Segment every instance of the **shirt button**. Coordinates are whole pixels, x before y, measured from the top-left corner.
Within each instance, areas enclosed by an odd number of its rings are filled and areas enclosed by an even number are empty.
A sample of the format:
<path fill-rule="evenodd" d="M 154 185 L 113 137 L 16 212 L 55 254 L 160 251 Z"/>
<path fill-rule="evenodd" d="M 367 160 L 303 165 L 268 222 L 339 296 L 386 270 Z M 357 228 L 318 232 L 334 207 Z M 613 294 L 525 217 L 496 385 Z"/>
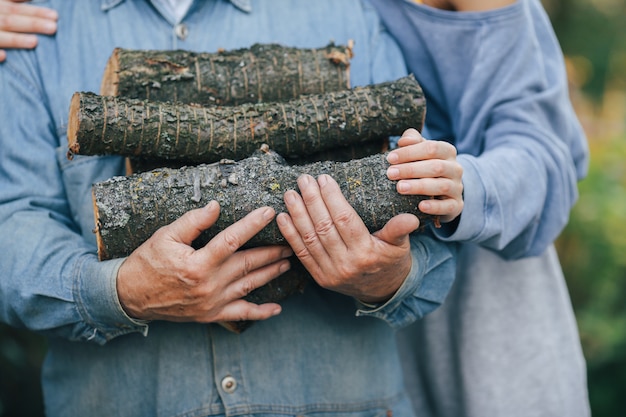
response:
<path fill-rule="evenodd" d="M 223 390 L 227 393 L 232 393 L 235 391 L 237 387 L 237 383 L 234 377 L 230 376 L 226 376 L 226 377 L 222 379 L 221 384 Z"/>
<path fill-rule="evenodd" d="M 188 35 L 189 30 L 186 24 L 180 23 L 182 24 L 177 24 L 174 28 L 175 33 L 177 37 L 181 40 L 185 40 Z"/>

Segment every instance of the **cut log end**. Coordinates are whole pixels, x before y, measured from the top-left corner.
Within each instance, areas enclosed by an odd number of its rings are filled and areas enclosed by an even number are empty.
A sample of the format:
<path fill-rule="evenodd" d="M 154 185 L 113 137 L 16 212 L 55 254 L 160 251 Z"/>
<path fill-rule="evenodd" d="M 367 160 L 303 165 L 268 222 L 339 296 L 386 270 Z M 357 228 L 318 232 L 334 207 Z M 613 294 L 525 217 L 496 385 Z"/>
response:
<path fill-rule="evenodd" d="M 68 155 L 79 154 L 80 150 L 80 145 L 78 141 L 78 136 L 80 121 L 79 120 L 81 98 L 81 94 L 78 92 L 73 94 L 70 105 L 68 123 L 67 134 L 68 146 L 69 150 Z"/>
<path fill-rule="evenodd" d="M 100 231 L 100 219 L 99 212 L 95 194 L 92 190 L 92 201 L 94 213 L 95 226 L 93 232 L 96 236 L 97 250 L 99 262 L 104 260 L 109 259 L 108 255 L 106 251 L 106 246 L 103 241 Z"/>
<path fill-rule="evenodd" d="M 118 96 L 119 74 L 119 60 L 120 48 L 116 48 L 113 52 L 108 60 L 105 68 L 103 77 L 101 83 L 100 91 L 100 95 L 107 96 Z"/>

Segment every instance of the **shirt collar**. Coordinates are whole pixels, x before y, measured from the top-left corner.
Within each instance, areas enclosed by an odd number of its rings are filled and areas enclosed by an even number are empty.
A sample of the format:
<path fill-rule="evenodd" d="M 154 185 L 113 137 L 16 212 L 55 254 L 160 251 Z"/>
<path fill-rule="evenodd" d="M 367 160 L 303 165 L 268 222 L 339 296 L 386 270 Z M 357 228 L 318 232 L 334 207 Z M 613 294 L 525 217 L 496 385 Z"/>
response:
<path fill-rule="evenodd" d="M 250 13 L 252 10 L 251 0 L 229 0 L 234 6 L 247 13 Z M 101 8 L 103 11 L 107 11 L 117 6 L 126 0 L 101 0 Z"/>

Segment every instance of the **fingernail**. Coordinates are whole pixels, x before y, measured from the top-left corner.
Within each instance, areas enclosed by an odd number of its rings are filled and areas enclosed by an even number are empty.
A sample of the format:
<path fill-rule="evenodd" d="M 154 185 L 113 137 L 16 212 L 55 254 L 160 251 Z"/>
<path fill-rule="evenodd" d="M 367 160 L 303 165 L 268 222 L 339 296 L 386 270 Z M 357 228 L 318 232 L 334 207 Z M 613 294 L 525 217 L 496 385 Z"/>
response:
<path fill-rule="evenodd" d="M 311 183 L 312 176 L 311 178 L 311 176 L 307 174 L 302 174 L 298 179 L 298 183 L 302 185 L 307 185 Z"/>
<path fill-rule="evenodd" d="M 387 155 L 387 161 L 392 164 L 394 164 L 398 162 L 399 161 L 399 157 L 396 152 L 392 152 Z"/>
<path fill-rule="evenodd" d="M 279 226 L 285 226 L 287 223 L 286 218 L 286 214 L 284 213 L 279 213 L 276 217 L 276 221 Z"/>
<path fill-rule="evenodd" d="M 272 315 L 275 316 L 281 313 L 281 308 L 282 307 L 278 306 L 272 311 Z"/>
<path fill-rule="evenodd" d="M 285 258 L 289 257 L 293 255 L 293 250 L 289 247 L 285 247 L 282 252 L 281 254 L 283 258 Z"/>
<path fill-rule="evenodd" d="M 295 196 L 295 191 L 291 190 L 289 190 L 284 194 L 284 198 L 286 205 L 290 205 L 295 204 L 296 201 Z"/>
<path fill-rule="evenodd" d="M 325 186 L 328 182 L 328 178 L 326 174 L 319 175 L 318 182 L 320 186 Z"/>
<path fill-rule="evenodd" d="M 206 210 L 214 210 L 218 204 L 217 201 L 213 200 L 211 200 L 205 207 Z"/>
<path fill-rule="evenodd" d="M 43 29 L 44 33 L 49 34 L 56 32 L 57 28 L 57 23 L 52 21 L 45 21 L 43 24 Z"/>
<path fill-rule="evenodd" d="M 410 185 L 405 182 L 402 182 L 402 181 L 398 183 L 397 188 L 399 192 L 408 192 L 410 188 L 409 186 Z"/>
<path fill-rule="evenodd" d="M 275 213 L 273 209 L 268 207 L 268 208 L 265 209 L 262 214 L 264 220 L 271 220 L 274 216 Z"/>
<path fill-rule="evenodd" d="M 23 35 L 22 39 L 24 43 L 22 47 L 27 48 L 33 48 L 37 46 L 38 40 L 36 35 Z"/>
<path fill-rule="evenodd" d="M 279 270 L 281 274 L 284 273 L 289 270 L 291 266 L 289 262 L 286 262 L 280 265 Z"/>
<path fill-rule="evenodd" d="M 389 179 L 396 179 L 399 177 L 400 173 L 399 169 L 395 168 L 389 168 L 387 171 L 387 175 Z"/>
<path fill-rule="evenodd" d="M 58 19 L 58 13 L 57 11 L 52 9 L 48 9 L 42 8 L 41 10 L 43 11 L 45 19 L 46 18 L 56 20 Z"/>
<path fill-rule="evenodd" d="M 413 139 L 421 137 L 419 131 L 413 128 L 408 128 L 403 134 L 403 136 L 413 138 Z"/>

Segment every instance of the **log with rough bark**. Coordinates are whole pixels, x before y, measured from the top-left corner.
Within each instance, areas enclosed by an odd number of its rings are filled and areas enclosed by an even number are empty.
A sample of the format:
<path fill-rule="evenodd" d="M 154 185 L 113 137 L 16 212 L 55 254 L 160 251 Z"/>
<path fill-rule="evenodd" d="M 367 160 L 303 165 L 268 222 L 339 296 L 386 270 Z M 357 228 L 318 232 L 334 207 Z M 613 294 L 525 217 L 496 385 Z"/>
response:
<path fill-rule="evenodd" d="M 108 154 L 182 160 L 192 163 L 212 163 L 224 158 L 239 160 L 250 155 L 263 144 L 268 144 L 275 151 L 287 157 L 297 157 L 352 144 L 357 144 L 400 134 L 409 127 L 421 128 L 425 115 L 425 101 L 421 87 L 412 75 L 395 81 L 324 94 L 307 96 L 286 102 L 247 104 L 229 107 L 204 107 L 101 96 L 90 93 L 75 93 L 71 102 L 68 126 L 69 153 L 89 155 Z"/>
<path fill-rule="evenodd" d="M 108 61 L 102 81 L 100 95 L 122 96 L 159 101 L 176 101 L 206 105 L 232 105 L 236 104 L 288 100 L 302 95 L 342 90 L 350 87 L 349 68 L 352 55 L 352 45 L 343 46 L 331 44 L 325 47 L 314 49 L 287 47 L 276 44 L 255 44 L 249 48 L 211 53 L 196 53 L 188 51 L 160 51 L 115 49 Z"/>
<path fill-rule="evenodd" d="M 358 159 L 375 154 L 385 152 L 389 149 L 389 139 L 365 142 L 360 144 L 337 148 L 308 155 L 300 156 L 296 158 L 285 158 L 288 163 L 292 165 L 302 165 L 320 161 L 330 160 L 334 161 L 343 162 L 354 159 Z M 180 160 L 172 160 L 141 158 L 134 157 L 129 159 L 127 166 L 127 175 L 130 175 L 165 167 L 177 169 L 189 165 L 196 165 L 192 163 Z"/>
<path fill-rule="evenodd" d="M 297 188 L 296 180 L 300 174 L 307 173 L 315 177 L 325 173 L 335 178 L 347 199 L 361 217 L 370 231 L 378 230 L 393 216 L 405 212 L 416 214 L 423 225 L 437 219 L 422 213 L 418 210 L 418 204 L 425 196 L 408 196 L 397 194 L 395 182 L 387 179 L 386 172 L 388 165 L 384 153 L 346 162 L 323 161 L 301 166 L 290 166 L 277 154 L 264 148 L 253 156 L 237 162 L 227 160 L 212 164 L 178 169 L 163 168 L 127 177 L 118 177 L 93 185 L 93 195 L 99 258 L 102 260 L 126 256 L 151 236 L 159 228 L 172 222 L 191 209 L 202 207 L 212 200 L 217 200 L 221 207 L 221 213 L 216 224 L 202 234 L 193 245 L 202 246 L 218 233 L 241 218 L 254 209 L 261 206 L 271 206 L 278 212 L 286 211 L 283 199 L 284 191 Z M 250 246 L 286 243 L 274 221 L 250 240 Z"/>

